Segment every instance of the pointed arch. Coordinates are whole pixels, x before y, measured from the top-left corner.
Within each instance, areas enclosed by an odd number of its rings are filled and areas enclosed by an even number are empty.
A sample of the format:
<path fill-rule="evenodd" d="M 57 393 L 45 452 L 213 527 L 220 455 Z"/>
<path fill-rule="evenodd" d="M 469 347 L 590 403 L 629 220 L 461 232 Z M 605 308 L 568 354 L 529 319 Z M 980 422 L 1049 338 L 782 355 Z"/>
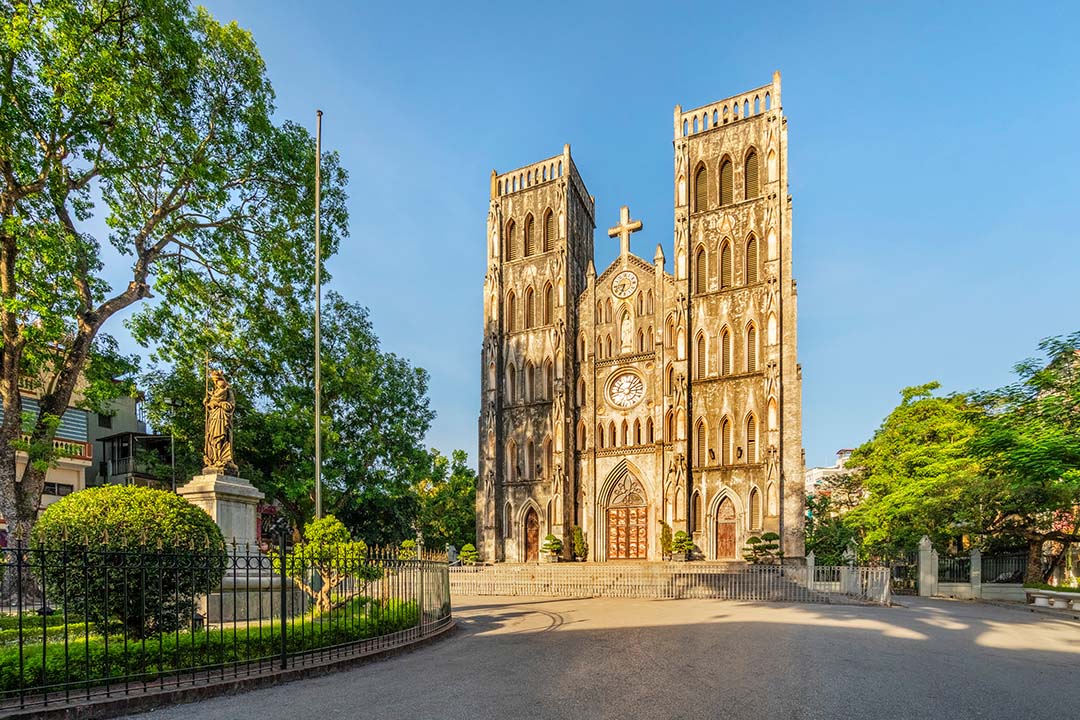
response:
<path fill-rule="evenodd" d="M 775 483 L 770 482 L 767 487 L 766 495 L 767 503 L 767 515 L 772 516 L 778 515 L 778 497 Z"/>
<path fill-rule="evenodd" d="M 612 339 L 612 335 L 608 334 L 605 341 L 605 356 L 611 358 L 609 357 L 614 357 Z"/>
<path fill-rule="evenodd" d="M 630 440 L 631 440 L 629 425 L 627 420 L 623 419 L 621 424 L 620 445 L 625 447 L 631 444 Z"/>
<path fill-rule="evenodd" d="M 685 333 L 684 329 L 680 327 L 677 332 L 676 347 L 676 360 L 684 360 L 686 356 L 686 350 Z"/>
<path fill-rule="evenodd" d="M 726 485 L 721 485 L 718 492 L 711 499 L 709 505 L 709 516 L 714 523 L 709 529 L 708 537 L 709 553 L 716 560 L 729 560 L 737 558 L 741 531 L 739 520 L 743 512 L 743 505 L 740 496 Z M 725 541 L 721 544 L 721 536 Z"/>
<path fill-rule="evenodd" d="M 507 222 L 505 234 L 505 244 L 504 255 L 509 262 L 518 259 L 518 244 L 516 230 L 516 223 L 512 219 Z"/>
<path fill-rule="evenodd" d="M 533 441 L 531 438 L 526 441 L 525 452 L 525 466 L 524 471 L 526 479 L 535 479 L 535 467 L 536 463 L 535 446 Z"/>
<path fill-rule="evenodd" d="M 766 163 L 767 171 L 766 178 L 769 183 L 777 180 L 777 153 L 773 150 L 771 148 L 767 154 L 767 159 Z"/>
<path fill-rule="evenodd" d="M 720 438 L 720 461 L 722 465 L 727 466 L 732 464 L 732 438 L 731 423 L 725 415 L 721 422 L 719 440 Z"/>
<path fill-rule="evenodd" d="M 576 449 L 580 451 L 585 449 L 587 440 L 586 437 L 586 426 L 583 420 L 579 420 L 576 429 Z"/>
<path fill-rule="evenodd" d="M 702 498 L 699 490 L 695 490 L 692 497 L 691 504 L 692 520 L 691 527 L 696 531 L 701 531 L 703 522 L 702 513 Z"/>
<path fill-rule="evenodd" d="M 515 291 L 512 289 L 507 293 L 506 306 L 505 328 L 507 332 L 513 332 L 517 331 L 517 300 Z"/>
<path fill-rule="evenodd" d="M 665 373 L 665 394 L 673 394 L 675 390 L 675 382 L 674 365 L 669 362 Z"/>
<path fill-rule="evenodd" d="M 583 377 L 578 379 L 577 388 L 577 407 L 584 407 L 586 400 L 586 385 Z"/>
<path fill-rule="evenodd" d="M 682 487 L 677 487 L 675 493 L 675 500 L 673 520 L 676 521 L 681 521 L 685 519 L 685 508 L 684 493 Z"/>
<path fill-rule="evenodd" d="M 535 327 L 536 323 L 535 302 L 534 291 L 531 285 L 525 290 L 524 303 L 524 328 L 529 329 Z"/>
<path fill-rule="evenodd" d="M 604 311 L 604 320 L 609 323 L 612 322 L 613 314 L 613 306 L 612 302 L 610 298 L 605 300 Z"/>
<path fill-rule="evenodd" d="M 700 379 L 706 378 L 707 373 L 707 346 L 704 333 L 699 333 L 695 343 L 696 350 L 694 359 L 695 367 L 695 378 Z"/>
<path fill-rule="evenodd" d="M 758 245 L 755 235 L 751 233 L 746 242 L 744 258 L 744 281 L 747 286 L 758 282 Z"/>
<path fill-rule="evenodd" d="M 708 447 L 707 438 L 708 430 L 706 422 L 703 418 L 699 418 L 695 426 L 694 437 L 694 462 L 697 467 L 704 467 L 709 465 L 707 453 Z"/>
<path fill-rule="evenodd" d="M 665 421 L 664 440 L 669 443 L 674 442 L 675 436 L 675 415 L 674 411 L 670 410 L 665 414 Z"/>
<path fill-rule="evenodd" d="M 708 176 L 707 169 L 704 163 L 700 163 L 694 174 L 694 196 L 695 200 L 694 207 L 694 212 L 701 212 L 708 209 Z"/>
<path fill-rule="evenodd" d="M 676 279 L 683 280 L 686 276 L 686 251 L 680 247 L 677 252 L 675 270 L 676 268 Z"/>
<path fill-rule="evenodd" d="M 778 429 L 778 420 L 777 403 L 775 398 L 770 398 L 768 402 L 767 411 L 767 429 L 770 431 Z"/>
<path fill-rule="evenodd" d="M 730 329 L 726 326 L 721 330 L 720 337 L 720 355 L 719 359 L 720 363 L 719 373 L 722 377 L 732 374 L 731 353 L 732 346 Z"/>
<path fill-rule="evenodd" d="M 506 393 L 508 404 L 514 404 L 517 399 L 517 372 L 514 364 L 512 361 L 508 364 L 506 376 Z"/>
<path fill-rule="evenodd" d="M 703 245 L 698 247 L 695 253 L 694 264 L 694 292 L 701 293 L 707 292 L 707 253 Z"/>
<path fill-rule="evenodd" d="M 755 323 L 752 321 L 747 324 L 746 331 L 746 349 L 746 372 L 757 372 L 757 333 Z"/>
<path fill-rule="evenodd" d="M 579 334 L 578 355 L 579 353 L 578 361 L 584 362 L 586 357 L 586 336 L 584 332 Z"/>
<path fill-rule="evenodd" d="M 543 293 L 543 302 L 542 325 L 551 325 L 554 321 L 554 289 L 552 284 L 549 280 L 545 285 Z"/>
<path fill-rule="evenodd" d="M 517 446 L 515 440 L 511 439 L 507 442 L 506 455 L 507 470 L 506 475 L 507 480 L 515 480 L 521 478 L 520 458 L 518 456 Z"/>
<path fill-rule="evenodd" d="M 596 341 L 596 355 L 597 359 L 604 359 L 604 351 L 603 337 L 598 335 Z"/>
<path fill-rule="evenodd" d="M 773 345 L 777 344 L 778 339 L 777 322 L 775 313 L 769 313 L 767 321 L 767 341 L 769 345 Z"/>
<path fill-rule="evenodd" d="M 598 299 L 596 310 L 596 316 L 595 320 L 596 324 L 603 322 L 603 301 Z"/>
<path fill-rule="evenodd" d="M 665 323 L 665 328 L 664 345 L 667 347 L 674 347 L 675 343 L 675 319 L 674 314 L 669 314 Z"/>
<path fill-rule="evenodd" d="M 616 427 L 614 421 L 610 421 L 608 428 L 608 445 L 613 448 L 617 446 L 617 434 Z"/>
<path fill-rule="evenodd" d="M 655 441 L 654 425 L 652 417 L 648 417 L 646 421 L 645 434 L 645 443 L 649 444 L 653 444 Z"/>
<path fill-rule="evenodd" d="M 545 363 L 544 367 L 543 384 L 543 399 L 552 400 L 554 396 L 554 362 L 549 358 Z"/>
<path fill-rule="evenodd" d="M 720 253 L 720 289 L 726 289 L 732 287 L 732 273 L 731 244 L 726 237 L 722 243 Z"/>
<path fill-rule="evenodd" d="M 524 224 L 524 256 L 529 257 L 537 254 L 537 239 L 534 220 L 531 213 L 526 216 Z"/>
<path fill-rule="evenodd" d="M 553 442 L 551 436 L 547 435 L 543 440 L 542 449 L 542 477 L 551 479 L 553 466 Z"/>
<path fill-rule="evenodd" d="M 503 513 L 503 519 L 502 534 L 504 539 L 510 539 L 512 536 L 513 520 L 512 509 L 512 505 L 510 501 L 507 501 L 504 506 Z"/>
<path fill-rule="evenodd" d="M 726 156 L 722 160 L 720 166 L 720 190 L 719 194 L 721 206 L 728 205 L 733 202 L 733 165 L 730 158 Z"/>
<path fill-rule="evenodd" d="M 596 445 L 598 449 L 602 449 L 606 447 L 605 440 L 605 433 L 604 428 L 602 423 L 598 423 L 596 430 Z"/>
<path fill-rule="evenodd" d="M 757 453 L 757 422 L 754 414 L 750 413 L 746 420 L 745 432 L 746 460 L 747 464 L 754 464 L 758 462 Z"/>
<path fill-rule="evenodd" d="M 642 292 L 638 292 L 636 296 L 637 304 L 637 313 L 639 317 L 645 314 L 645 300 L 644 302 L 645 294 Z"/>
<path fill-rule="evenodd" d="M 642 429 L 640 419 L 635 419 L 633 427 L 633 445 L 637 446 L 643 444 Z"/>
<path fill-rule="evenodd" d="M 757 487 L 753 487 L 750 492 L 749 499 L 749 511 L 748 515 L 749 525 L 749 529 L 756 530 L 762 528 L 762 507 L 761 496 Z"/>
<path fill-rule="evenodd" d="M 527 403 L 533 401 L 536 387 L 535 369 L 532 361 L 527 361 L 525 367 L 523 401 Z"/>
<path fill-rule="evenodd" d="M 646 313 L 652 315 L 654 312 L 654 299 L 653 292 L 651 289 L 647 291 L 646 300 Z"/>
<path fill-rule="evenodd" d="M 645 336 L 645 342 L 644 351 L 651 351 L 655 342 L 655 335 L 651 324 L 647 329 Z"/>
<path fill-rule="evenodd" d="M 749 199 L 756 198 L 760 194 L 759 177 L 760 166 L 758 154 L 755 148 L 751 148 L 746 154 L 744 164 L 744 199 Z"/>
<path fill-rule="evenodd" d="M 646 348 L 645 345 L 645 338 L 644 331 L 639 328 L 637 332 L 637 352 L 644 352 Z"/>
<path fill-rule="evenodd" d="M 542 248 L 544 253 L 553 251 L 556 239 L 556 229 L 554 213 L 549 207 L 544 214 L 543 237 L 543 243 Z"/>

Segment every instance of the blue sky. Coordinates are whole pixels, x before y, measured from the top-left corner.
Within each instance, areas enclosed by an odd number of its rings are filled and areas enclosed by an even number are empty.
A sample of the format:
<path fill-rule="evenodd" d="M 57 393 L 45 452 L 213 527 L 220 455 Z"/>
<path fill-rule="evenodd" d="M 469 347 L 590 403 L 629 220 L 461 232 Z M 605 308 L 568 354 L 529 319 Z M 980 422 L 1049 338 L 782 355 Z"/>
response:
<path fill-rule="evenodd" d="M 607 267 L 619 248 L 605 236 L 624 203 L 646 224 L 631 249 L 648 259 L 659 241 L 670 260 L 672 240 L 672 109 L 693 107 L 767 83 L 776 68 L 783 72 L 783 106 L 788 119 L 794 265 L 799 294 L 799 358 L 803 368 L 803 431 L 808 465 L 831 464 L 835 450 L 864 442 L 899 399 L 899 388 L 936 379 L 948 389 L 990 388 L 1009 382 L 1011 364 L 1034 353 L 1039 339 L 1080 329 L 1080 248 L 1075 231 L 1080 159 L 1080 62 L 1074 48 L 1080 12 L 1068 4 L 962 3 L 500 3 L 315 3 L 213 0 L 206 5 L 220 21 L 236 20 L 254 34 L 278 96 L 279 115 L 314 127 L 314 109 L 324 110 L 324 148 L 337 150 L 350 174 L 351 235 L 330 265 L 333 289 L 367 306 L 385 347 L 431 372 L 430 396 L 438 415 L 427 441 L 445 452 L 461 447 L 475 460 L 486 214 L 490 170 L 504 171 L 557 153 L 566 142 L 597 204 L 597 267 Z"/>

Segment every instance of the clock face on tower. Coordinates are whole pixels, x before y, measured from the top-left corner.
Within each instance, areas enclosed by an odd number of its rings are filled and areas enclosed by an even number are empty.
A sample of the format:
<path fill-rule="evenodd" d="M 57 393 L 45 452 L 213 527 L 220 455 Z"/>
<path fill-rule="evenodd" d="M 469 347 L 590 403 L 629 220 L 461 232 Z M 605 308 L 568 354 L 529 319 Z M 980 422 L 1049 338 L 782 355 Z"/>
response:
<path fill-rule="evenodd" d="M 644 395 L 644 383 L 640 376 L 632 372 L 625 372 L 617 376 L 610 384 L 608 392 L 610 402 L 614 405 L 623 409 L 631 407 L 640 401 Z"/>
<path fill-rule="evenodd" d="M 625 298 L 632 294 L 637 288 L 638 284 L 637 276 L 629 269 L 618 274 L 612 281 L 612 290 L 615 295 L 620 298 Z"/>

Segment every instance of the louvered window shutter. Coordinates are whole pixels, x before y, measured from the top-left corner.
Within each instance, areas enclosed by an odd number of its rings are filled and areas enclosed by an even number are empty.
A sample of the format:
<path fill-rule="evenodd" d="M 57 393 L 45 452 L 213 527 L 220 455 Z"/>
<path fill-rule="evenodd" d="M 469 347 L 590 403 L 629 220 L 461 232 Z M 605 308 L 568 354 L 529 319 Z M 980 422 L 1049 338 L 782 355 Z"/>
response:
<path fill-rule="evenodd" d="M 752 372 L 756 371 L 756 329 L 752 325 L 747 332 L 747 369 L 746 367 L 747 372 Z"/>
<path fill-rule="evenodd" d="M 731 251 L 730 244 L 725 243 L 721 250 L 721 288 L 729 288 L 732 284 L 732 274 Z"/>
<path fill-rule="evenodd" d="M 730 354 L 731 349 L 730 334 L 726 329 L 722 335 L 722 366 L 721 375 L 729 375 L 731 371 Z"/>
<path fill-rule="evenodd" d="M 703 466 L 707 465 L 706 450 L 706 429 L 704 423 L 699 423 L 697 429 L 697 463 L 699 466 Z"/>
<path fill-rule="evenodd" d="M 545 222 L 544 252 L 548 252 L 553 249 L 555 241 L 555 221 L 553 212 L 548 212 Z"/>
<path fill-rule="evenodd" d="M 707 202 L 708 190 L 707 171 L 705 167 L 700 168 L 695 177 L 695 211 L 699 212 L 708 209 Z"/>
<path fill-rule="evenodd" d="M 747 447 L 747 463 L 756 463 L 756 420 L 752 415 L 747 422 L 747 437 L 746 441 Z"/>
<path fill-rule="evenodd" d="M 536 240 L 533 220 L 530 216 L 526 221 L 525 230 L 525 254 L 527 257 L 536 254 Z"/>
<path fill-rule="evenodd" d="M 757 197 L 759 193 L 759 166 L 758 157 L 756 151 L 752 151 L 747 155 L 744 176 L 744 183 L 745 199 Z"/>
<path fill-rule="evenodd" d="M 758 256 L 756 238 L 751 237 L 747 244 L 746 251 L 745 266 L 746 275 L 745 280 L 746 284 L 752 284 L 758 282 Z"/>
<path fill-rule="evenodd" d="M 730 442 L 731 438 L 730 427 L 730 423 L 726 420 L 724 420 L 721 430 L 721 458 L 722 464 L 726 465 L 730 464 Z"/>
<path fill-rule="evenodd" d="M 725 160 L 721 166 L 720 179 L 720 204 L 723 205 L 731 204 L 733 200 L 733 167 L 730 160 Z"/>
<path fill-rule="evenodd" d="M 509 262 L 517 259 L 516 227 L 512 224 L 511 224 L 507 232 L 506 243 L 506 255 Z"/>
<path fill-rule="evenodd" d="M 696 376 L 699 378 L 705 378 L 707 369 L 706 344 L 704 336 L 699 336 L 697 345 L 696 370 Z"/>
<path fill-rule="evenodd" d="M 706 292 L 707 288 L 706 276 L 707 270 L 706 252 L 702 249 L 696 254 L 695 263 L 695 291 L 699 293 Z"/>

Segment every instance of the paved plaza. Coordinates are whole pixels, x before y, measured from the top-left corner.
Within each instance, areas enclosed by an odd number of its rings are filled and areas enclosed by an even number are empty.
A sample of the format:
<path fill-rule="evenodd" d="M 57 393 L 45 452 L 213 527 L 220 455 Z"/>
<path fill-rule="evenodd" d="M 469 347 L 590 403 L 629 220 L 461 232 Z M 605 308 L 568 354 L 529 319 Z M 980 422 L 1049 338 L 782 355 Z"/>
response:
<path fill-rule="evenodd" d="M 902 598 L 908 607 L 820 606 L 729 602 L 712 600 L 536 599 L 483 597 L 458 599 L 455 610 L 460 630 L 452 637 L 420 650 L 344 672 L 159 711 L 139 717 L 156 720 L 199 718 L 205 720 L 376 718 L 570 718 L 720 718 L 761 720 L 771 718 L 983 718 L 1076 717 L 1080 695 L 1080 622 L 1008 608 L 961 602 Z"/>

